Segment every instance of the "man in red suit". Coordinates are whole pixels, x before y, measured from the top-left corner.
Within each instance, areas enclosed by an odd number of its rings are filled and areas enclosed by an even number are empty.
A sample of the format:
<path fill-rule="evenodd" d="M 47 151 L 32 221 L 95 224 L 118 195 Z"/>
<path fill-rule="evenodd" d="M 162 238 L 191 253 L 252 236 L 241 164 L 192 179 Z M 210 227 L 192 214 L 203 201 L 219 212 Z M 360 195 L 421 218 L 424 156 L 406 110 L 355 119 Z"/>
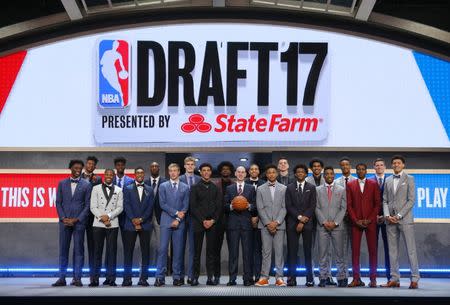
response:
<path fill-rule="evenodd" d="M 367 168 L 367 164 L 359 163 L 356 168 L 358 178 L 348 183 L 346 188 L 347 196 L 347 210 L 352 226 L 352 258 L 353 280 L 347 287 L 356 287 L 366 285 L 361 281 L 360 274 L 360 252 L 362 235 L 365 231 L 369 254 L 370 280 L 369 286 L 372 288 L 377 287 L 376 282 L 377 252 L 377 237 L 376 233 L 377 227 L 377 217 L 381 204 L 379 187 L 376 182 L 370 179 L 366 179 Z"/>

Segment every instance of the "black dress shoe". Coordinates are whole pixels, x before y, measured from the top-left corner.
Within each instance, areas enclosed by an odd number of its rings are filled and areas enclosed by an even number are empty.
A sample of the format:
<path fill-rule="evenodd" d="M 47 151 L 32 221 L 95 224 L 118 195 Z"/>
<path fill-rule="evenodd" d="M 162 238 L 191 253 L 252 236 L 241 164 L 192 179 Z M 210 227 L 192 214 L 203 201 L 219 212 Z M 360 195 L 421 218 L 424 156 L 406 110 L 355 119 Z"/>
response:
<path fill-rule="evenodd" d="M 326 279 L 326 285 L 329 286 L 336 286 L 337 284 L 332 277 L 330 277 Z"/>
<path fill-rule="evenodd" d="M 326 287 L 326 280 L 324 279 L 320 279 L 320 281 L 318 285 L 320 287 Z"/>
<path fill-rule="evenodd" d="M 132 280 L 130 279 L 124 279 L 122 283 L 122 287 L 128 287 L 132 286 Z"/>
<path fill-rule="evenodd" d="M 227 284 L 227 286 L 236 286 L 237 285 L 235 280 L 231 280 L 233 281 L 229 281 Z"/>
<path fill-rule="evenodd" d="M 71 283 L 69 284 L 72 286 L 76 285 L 75 284 L 75 279 L 72 279 Z"/>
<path fill-rule="evenodd" d="M 154 285 L 156 287 L 161 287 L 165 285 L 165 281 L 161 279 L 156 279 Z"/>
<path fill-rule="evenodd" d="M 173 286 L 180 286 L 184 285 L 184 280 L 182 279 L 174 279 L 173 282 Z"/>
<path fill-rule="evenodd" d="M 66 280 L 64 279 L 59 279 L 54 283 L 53 282 L 52 287 L 62 287 L 67 285 Z"/>
<path fill-rule="evenodd" d="M 338 280 L 338 287 L 340 288 L 344 288 L 348 287 L 348 279 L 340 279 L 342 280 Z"/>
<path fill-rule="evenodd" d="M 104 285 L 110 285 L 111 281 L 108 279 L 107 279 L 101 284 Z"/>
<path fill-rule="evenodd" d="M 81 281 L 81 279 L 75 279 L 74 282 L 74 286 L 78 287 L 82 287 L 83 285 Z"/>
<path fill-rule="evenodd" d="M 114 287 L 116 287 L 118 285 L 114 282 L 116 281 L 110 281 L 109 284 L 109 286 Z"/>
<path fill-rule="evenodd" d="M 296 278 L 293 277 L 289 277 L 287 280 L 287 286 L 292 287 L 297 286 Z"/>
<path fill-rule="evenodd" d="M 188 278 L 187 280 L 187 284 L 190 284 L 188 285 L 192 284 L 193 280 L 194 279 Z"/>
<path fill-rule="evenodd" d="M 95 280 L 92 280 L 88 286 L 91 287 L 98 287 L 99 285 L 99 281 L 94 279 Z"/>
<path fill-rule="evenodd" d="M 215 277 L 213 281 L 214 285 L 219 285 L 220 283 L 220 278 L 219 277 Z"/>
<path fill-rule="evenodd" d="M 143 279 L 140 279 L 138 283 L 139 286 L 147 287 L 150 286 L 147 280 Z"/>
<path fill-rule="evenodd" d="M 194 278 L 193 280 L 192 278 L 190 285 L 193 286 L 198 286 L 199 284 L 198 279 Z"/>
<path fill-rule="evenodd" d="M 307 286 L 305 287 L 313 287 L 315 285 L 314 281 L 307 281 L 305 285 Z"/>
<path fill-rule="evenodd" d="M 246 286 L 246 287 L 254 285 L 254 282 L 251 280 L 244 280 L 244 286 Z"/>
<path fill-rule="evenodd" d="M 206 282 L 206 285 L 211 286 L 215 286 L 216 285 L 212 278 L 208 278 Z"/>

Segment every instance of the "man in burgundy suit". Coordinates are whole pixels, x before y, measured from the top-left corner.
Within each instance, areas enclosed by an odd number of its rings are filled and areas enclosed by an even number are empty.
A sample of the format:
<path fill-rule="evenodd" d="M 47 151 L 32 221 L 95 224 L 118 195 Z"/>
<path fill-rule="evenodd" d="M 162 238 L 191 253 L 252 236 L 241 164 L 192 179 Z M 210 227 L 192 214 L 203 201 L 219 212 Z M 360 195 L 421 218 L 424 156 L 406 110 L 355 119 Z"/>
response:
<path fill-rule="evenodd" d="M 366 178 L 367 168 L 367 164 L 359 163 L 356 168 L 358 178 L 348 183 L 346 188 L 347 196 L 347 210 L 352 226 L 352 258 L 353 280 L 347 287 L 356 287 L 366 285 L 361 281 L 360 274 L 360 258 L 361 238 L 365 231 L 369 254 L 370 280 L 369 287 L 373 288 L 376 287 L 377 248 L 377 217 L 381 204 L 379 187 L 375 181 Z"/>

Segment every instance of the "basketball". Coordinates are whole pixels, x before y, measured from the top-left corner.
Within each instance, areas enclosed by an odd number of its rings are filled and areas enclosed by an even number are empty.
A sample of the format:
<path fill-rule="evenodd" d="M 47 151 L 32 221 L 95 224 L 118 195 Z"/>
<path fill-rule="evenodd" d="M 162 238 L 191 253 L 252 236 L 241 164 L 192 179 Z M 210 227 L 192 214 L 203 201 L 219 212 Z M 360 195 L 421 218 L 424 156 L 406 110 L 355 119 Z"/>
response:
<path fill-rule="evenodd" d="M 231 203 L 233 208 L 233 210 L 240 211 L 246 210 L 248 207 L 248 201 L 246 197 L 242 196 L 236 196 L 232 201 Z"/>
<path fill-rule="evenodd" d="M 128 72 L 124 70 L 121 70 L 119 73 L 119 78 L 122 79 L 127 79 L 128 77 Z"/>

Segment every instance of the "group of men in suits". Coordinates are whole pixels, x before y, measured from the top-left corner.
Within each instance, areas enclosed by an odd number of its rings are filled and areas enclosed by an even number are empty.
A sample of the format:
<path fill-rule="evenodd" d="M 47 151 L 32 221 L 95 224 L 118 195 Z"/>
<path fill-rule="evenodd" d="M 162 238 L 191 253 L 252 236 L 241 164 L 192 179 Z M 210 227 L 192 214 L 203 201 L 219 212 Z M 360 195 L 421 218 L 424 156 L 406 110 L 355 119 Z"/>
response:
<path fill-rule="evenodd" d="M 306 287 L 314 286 L 313 265 L 319 266 L 319 286 L 357 287 L 366 285 L 361 281 L 359 260 L 362 235 L 365 233 L 369 252 L 370 287 L 376 287 L 376 275 L 378 236 L 380 231 L 384 243 L 387 284 L 382 287 L 399 287 L 398 245 L 400 234 L 405 238 L 411 269 L 411 289 L 418 288 L 419 273 L 415 246 L 412 211 L 415 193 L 414 178 L 403 171 L 405 160 L 402 156 L 394 156 L 391 161 L 394 175 L 386 178 L 384 159 L 374 161 L 375 176 L 367 179 L 367 164 L 359 163 L 356 167 L 357 177 L 352 176 L 350 158 L 340 159 L 342 176 L 336 180 L 333 167 L 325 167 L 321 159 L 312 159 L 309 165 L 312 175 L 308 176 L 308 167 L 303 164 L 296 165 L 290 176 L 288 159 L 280 158 L 278 164 L 265 167 L 265 180 L 261 179 L 258 164 L 251 165 L 248 172 L 240 165 L 234 172 L 236 179 L 231 179 L 234 166 L 226 160 L 217 166 L 221 178 L 215 183 L 211 179 L 213 168 L 206 162 L 199 166 L 200 177 L 195 174 L 195 158 L 187 157 L 184 161 L 185 174 L 181 175 L 180 165 L 173 163 L 168 166 L 168 179 L 159 176 L 160 166 L 154 161 L 150 166 L 150 176 L 146 181 L 144 168 L 136 167 L 134 179 L 125 175 L 126 159 L 121 157 L 114 159 L 115 170 L 106 168 L 103 180 L 94 173 L 98 159 L 88 156 L 85 166 L 82 160 L 73 160 L 68 164 L 72 175 L 59 183 L 56 200 L 59 222 L 60 250 L 60 277 L 52 286 L 65 286 L 70 244 L 73 236 L 73 285 L 82 286 L 81 277 L 84 258 L 84 237 L 86 231 L 90 272 L 90 287 L 98 287 L 105 240 L 106 246 L 105 256 L 106 278 L 102 285 L 116 286 L 116 262 L 118 233 L 120 229 L 124 252 L 124 273 L 122 286 L 132 286 L 132 260 L 137 236 L 140 242 L 141 267 L 138 285 L 147 287 L 151 235 L 155 233 L 157 265 L 155 287 L 164 286 L 168 268 L 172 269 L 173 285 L 182 286 L 187 275 L 189 285 L 199 286 L 200 265 L 203 242 L 206 237 L 206 259 L 207 285 L 219 285 L 221 272 L 221 251 L 225 234 L 228 246 L 228 286 L 237 285 L 239 247 L 242 251 L 244 285 L 268 286 L 274 257 L 276 286 L 296 286 L 299 244 L 302 237 L 306 272 Z M 284 282 L 284 242 L 287 237 L 288 279 Z M 351 249 L 353 281 L 348 285 L 348 253 Z M 338 284 L 334 282 L 331 272 L 332 256 L 336 260 Z M 245 207 L 237 209 L 234 202 L 245 197 Z"/>

